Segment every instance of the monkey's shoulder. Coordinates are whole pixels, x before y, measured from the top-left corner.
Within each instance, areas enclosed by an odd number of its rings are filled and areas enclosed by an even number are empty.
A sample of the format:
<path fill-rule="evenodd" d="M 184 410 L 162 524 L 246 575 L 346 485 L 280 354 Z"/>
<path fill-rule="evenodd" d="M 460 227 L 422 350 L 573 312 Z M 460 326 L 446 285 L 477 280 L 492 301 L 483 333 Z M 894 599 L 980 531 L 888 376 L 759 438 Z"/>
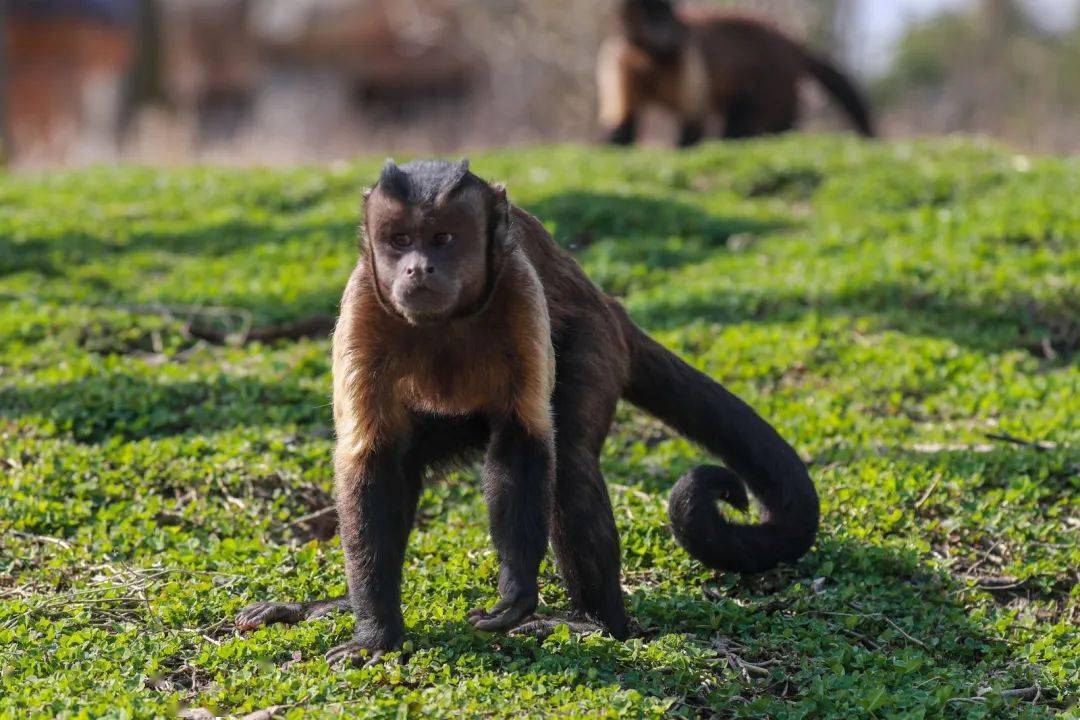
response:
<path fill-rule="evenodd" d="M 654 62 L 646 51 L 638 47 L 621 35 L 614 35 L 605 39 L 601 44 L 597 61 L 598 77 L 601 83 L 608 82 L 615 83 L 619 82 L 618 73 L 634 73 L 649 72 L 653 68 Z"/>

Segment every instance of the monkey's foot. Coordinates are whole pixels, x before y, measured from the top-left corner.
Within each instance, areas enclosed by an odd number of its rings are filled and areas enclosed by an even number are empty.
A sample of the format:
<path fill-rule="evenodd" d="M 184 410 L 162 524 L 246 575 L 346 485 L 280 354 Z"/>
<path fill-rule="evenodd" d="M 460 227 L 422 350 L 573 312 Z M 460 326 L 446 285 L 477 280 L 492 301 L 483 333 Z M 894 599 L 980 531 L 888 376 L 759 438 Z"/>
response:
<path fill-rule="evenodd" d="M 489 611 L 483 608 L 476 608 L 470 611 L 467 616 L 467 621 L 477 629 L 487 631 L 507 631 L 517 626 L 532 614 L 539 600 L 535 594 L 523 594 L 515 597 L 501 600 Z"/>
<path fill-rule="evenodd" d="M 242 633 L 266 625 L 277 623 L 294 624 L 304 620 L 316 618 L 348 607 L 347 597 L 305 602 L 257 602 L 246 607 L 238 615 L 235 621 L 236 626 Z"/>
<path fill-rule="evenodd" d="M 541 640 L 551 635 L 559 626 L 566 625 L 571 632 L 579 634 L 604 633 L 607 629 L 600 624 L 591 620 L 567 618 L 535 616 L 510 630 L 509 635 L 532 635 Z"/>
<path fill-rule="evenodd" d="M 635 123 L 631 120 L 627 120 L 611 130 L 606 137 L 606 141 L 610 144 L 621 146 L 627 146 L 634 142 L 636 130 Z"/>
<path fill-rule="evenodd" d="M 332 648 L 326 653 L 326 660 L 331 666 L 344 665 L 350 665 L 354 667 L 367 667 L 375 664 L 382 658 L 386 651 L 381 649 L 373 649 L 366 646 L 358 640 L 353 639 Z"/>

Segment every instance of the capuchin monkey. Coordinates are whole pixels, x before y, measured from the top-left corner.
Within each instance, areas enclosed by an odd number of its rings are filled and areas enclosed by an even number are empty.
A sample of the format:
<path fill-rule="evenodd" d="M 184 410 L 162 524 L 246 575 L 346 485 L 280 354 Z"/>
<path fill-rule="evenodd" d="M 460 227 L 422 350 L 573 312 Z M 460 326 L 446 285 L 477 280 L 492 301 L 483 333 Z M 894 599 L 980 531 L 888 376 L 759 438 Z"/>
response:
<path fill-rule="evenodd" d="M 711 568 L 756 573 L 802 557 L 814 541 L 819 519 L 819 497 L 797 452 L 745 403 L 654 341 L 633 323 L 619 303 L 599 290 L 534 217 L 509 203 L 504 190 L 471 173 L 466 162 L 416 161 L 400 167 L 388 160 L 374 188 L 365 195 L 361 256 L 345 288 L 333 343 L 333 404 L 337 441 L 334 460 L 337 503 L 349 596 L 296 603 L 260 602 L 243 609 L 235 623 L 243 631 L 274 622 L 296 622 L 350 606 L 357 617 L 354 638 L 328 652 L 330 662 L 374 658 L 401 645 L 405 633 L 400 592 L 405 549 L 426 472 L 484 451 L 482 478 L 492 537 L 499 561 L 498 600 L 491 609 L 473 609 L 467 620 L 479 630 L 546 634 L 563 622 L 576 631 L 602 630 L 621 640 L 630 635 L 620 582 L 620 543 L 598 457 L 622 397 L 722 458 L 730 469 L 706 464 L 677 481 L 667 508 L 676 538 L 687 551 Z M 537 617 L 538 571 L 550 541 L 574 611 L 569 618 Z M 757 525 L 731 523 L 718 512 L 718 499 L 740 510 L 748 509 L 747 485 L 764 506 L 766 519 Z"/>
<path fill-rule="evenodd" d="M 859 91 L 835 66 L 777 30 L 754 19 L 728 15 L 710 7 L 687 7 L 677 10 L 669 0 L 619 0 L 619 35 L 606 41 L 599 52 L 597 71 L 600 106 L 600 122 L 612 144 L 631 144 L 635 140 L 639 113 L 647 105 L 658 105 L 674 113 L 680 121 L 679 146 L 691 146 L 703 137 L 706 121 L 714 113 L 723 117 L 725 139 L 786 132 L 794 127 L 799 117 L 799 79 L 811 75 L 828 91 L 848 115 L 860 134 L 874 136 L 869 110 Z"/>

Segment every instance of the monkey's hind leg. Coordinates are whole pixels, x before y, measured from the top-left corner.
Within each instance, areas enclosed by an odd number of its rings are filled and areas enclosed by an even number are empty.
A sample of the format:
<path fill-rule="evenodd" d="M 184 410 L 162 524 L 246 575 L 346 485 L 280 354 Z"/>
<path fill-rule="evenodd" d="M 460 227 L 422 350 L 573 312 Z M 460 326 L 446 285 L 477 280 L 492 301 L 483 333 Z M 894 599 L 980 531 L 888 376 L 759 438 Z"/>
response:
<path fill-rule="evenodd" d="M 693 119 L 681 121 L 678 143 L 678 147 L 690 147 L 700 142 L 704 135 L 704 126 L 701 120 Z"/>
<path fill-rule="evenodd" d="M 620 554 L 618 537 L 612 510 L 597 458 L 573 450 L 563 451 L 561 447 L 558 452 L 556 504 L 553 527 L 553 543 L 559 569 L 570 597 L 573 613 L 568 617 L 535 617 L 514 629 L 513 634 L 530 634 L 544 638 L 562 624 L 577 633 L 604 632 L 618 639 L 626 639 L 630 634 L 620 583 Z"/>
<path fill-rule="evenodd" d="M 637 123 L 634 115 L 628 115 L 624 120 L 608 132 L 606 142 L 610 144 L 624 146 L 633 144 L 636 138 L 637 132 Z"/>
<path fill-rule="evenodd" d="M 751 137 L 762 133 L 757 128 L 757 110 L 749 100 L 737 99 L 726 108 L 723 138 L 728 139 L 741 139 Z"/>
<path fill-rule="evenodd" d="M 629 61 L 632 51 L 623 40 L 608 40 L 601 46 L 597 63 L 597 77 L 599 96 L 599 124 L 604 128 L 606 142 L 617 145 L 628 145 L 634 143 L 637 133 L 636 112 L 640 103 L 640 99 L 634 89 L 635 82 L 629 66 Z"/>
<path fill-rule="evenodd" d="M 619 581 L 620 566 L 619 543 L 610 502 L 595 458 L 578 463 L 560 458 L 553 538 L 558 565 L 572 603 L 573 611 L 569 616 L 534 616 L 511 631 L 513 635 L 527 634 L 545 638 L 561 625 L 567 625 L 573 633 L 604 632 L 618 639 L 626 639 L 630 633 Z"/>
<path fill-rule="evenodd" d="M 557 426 L 555 499 L 552 528 L 552 541 L 560 573 L 567 588 L 574 612 L 569 618 L 537 617 L 519 626 L 515 632 L 546 636 L 563 623 L 576 632 L 605 632 L 618 639 L 628 638 L 629 630 L 620 581 L 620 553 L 618 536 L 609 496 L 599 465 L 599 454 L 611 423 L 618 397 L 609 378 L 597 377 L 595 368 L 604 366 L 592 361 L 590 348 L 579 345 L 576 353 L 564 348 L 553 402 Z"/>
<path fill-rule="evenodd" d="M 236 627 L 243 632 L 250 631 L 262 626 L 278 623 L 293 624 L 306 620 L 318 618 L 332 613 L 349 610 L 349 602 L 346 596 L 302 602 L 257 602 L 247 606 L 237 615 L 235 622 Z"/>

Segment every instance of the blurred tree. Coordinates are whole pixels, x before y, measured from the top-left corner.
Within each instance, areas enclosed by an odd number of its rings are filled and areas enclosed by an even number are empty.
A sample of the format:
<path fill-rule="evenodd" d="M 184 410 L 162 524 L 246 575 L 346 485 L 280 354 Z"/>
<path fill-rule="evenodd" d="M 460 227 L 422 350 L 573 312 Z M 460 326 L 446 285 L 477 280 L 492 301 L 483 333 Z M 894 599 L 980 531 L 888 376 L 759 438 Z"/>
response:
<path fill-rule="evenodd" d="M 890 118 L 889 130 L 900 133 L 978 132 L 1003 137 L 1039 150 L 1074 150 L 1080 147 L 1080 129 L 1075 122 L 1080 106 L 1080 93 L 1076 79 L 1080 74 L 1080 31 L 1058 36 L 1036 28 L 1016 0 L 980 0 L 969 9 L 945 12 L 911 27 L 901 39 L 891 70 L 874 85 L 873 98 Z"/>
<path fill-rule="evenodd" d="M 7 32 L 6 16 L 7 12 L 7 0 L 0 0 L 0 166 L 6 165 L 11 151 L 10 132 L 8 121 L 7 50 L 6 46 Z"/>
<path fill-rule="evenodd" d="M 125 86 L 119 131 L 122 135 L 127 131 L 139 109 L 148 105 L 166 102 L 166 97 L 162 73 L 162 10 L 159 0 L 137 0 L 135 8 L 135 44 L 134 57 Z"/>

